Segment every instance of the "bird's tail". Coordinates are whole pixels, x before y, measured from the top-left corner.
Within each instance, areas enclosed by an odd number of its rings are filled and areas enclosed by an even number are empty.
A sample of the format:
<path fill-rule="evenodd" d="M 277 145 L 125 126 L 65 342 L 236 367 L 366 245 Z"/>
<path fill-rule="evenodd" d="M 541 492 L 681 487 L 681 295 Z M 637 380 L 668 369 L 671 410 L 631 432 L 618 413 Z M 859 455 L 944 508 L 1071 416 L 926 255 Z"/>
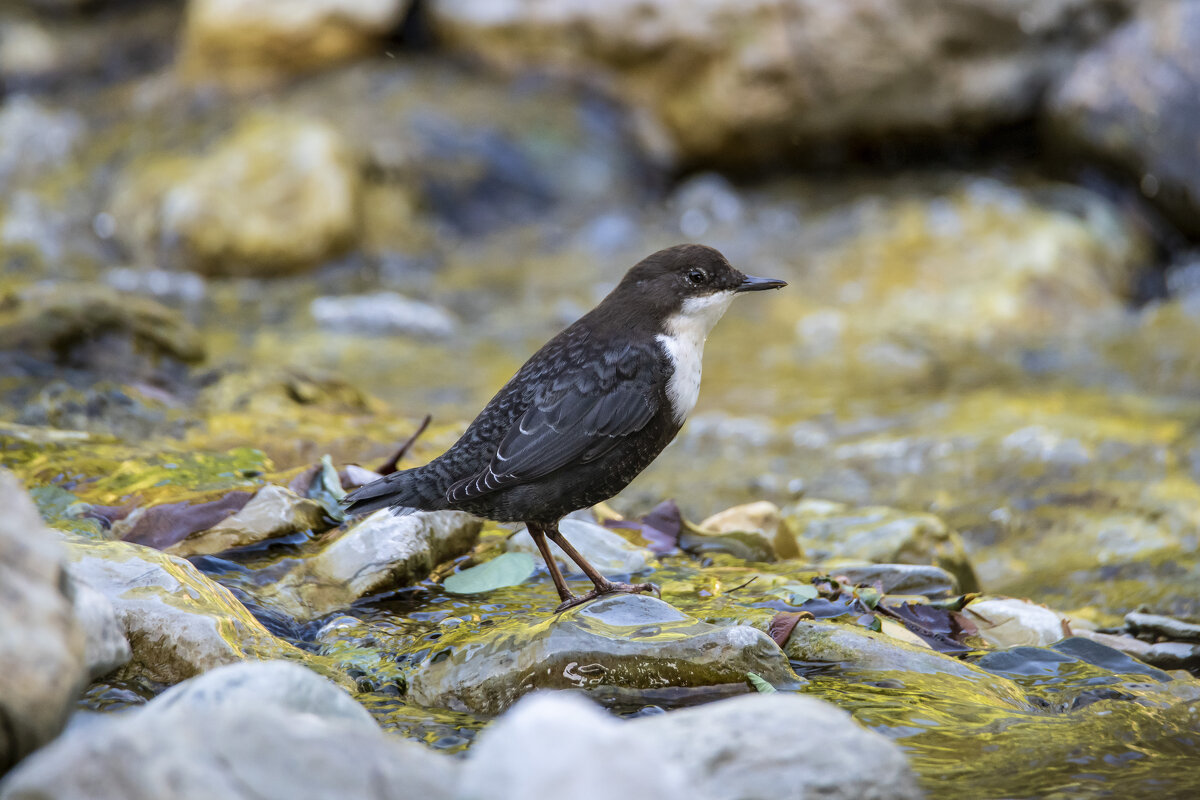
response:
<path fill-rule="evenodd" d="M 357 515 L 371 512 L 390 506 L 398 516 L 420 510 L 438 510 L 446 507 L 446 495 L 437 487 L 438 481 L 432 481 L 424 474 L 425 468 L 421 467 L 397 472 L 363 486 L 351 492 L 341 501 L 348 515 Z"/>

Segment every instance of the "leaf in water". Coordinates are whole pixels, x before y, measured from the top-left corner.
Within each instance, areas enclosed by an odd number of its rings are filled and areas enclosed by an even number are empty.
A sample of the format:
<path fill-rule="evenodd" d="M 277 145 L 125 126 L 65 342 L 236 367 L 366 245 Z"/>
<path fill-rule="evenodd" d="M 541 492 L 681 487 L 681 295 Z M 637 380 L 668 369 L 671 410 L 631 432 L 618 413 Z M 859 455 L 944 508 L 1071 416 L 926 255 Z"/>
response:
<path fill-rule="evenodd" d="M 251 492 L 234 490 L 216 500 L 204 503 L 190 504 L 185 501 L 151 506 L 131 515 L 113 527 L 124 541 L 145 545 L 158 549 L 164 549 L 184 539 L 193 533 L 206 530 L 239 511 L 248 503 L 252 496 Z"/>
<path fill-rule="evenodd" d="M 853 594 L 867 609 L 874 609 L 878 605 L 883 595 L 878 589 L 870 586 L 862 586 L 854 589 Z"/>
<path fill-rule="evenodd" d="M 747 672 L 747 678 L 750 684 L 755 688 L 757 692 L 767 694 L 772 693 L 776 693 L 777 689 L 762 677 L 752 672 Z"/>
<path fill-rule="evenodd" d="M 923 639 L 910 631 L 902 624 L 887 618 L 881 618 L 881 632 L 891 637 L 922 648 L 931 649 L 929 644 Z"/>
<path fill-rule="evenodd" d="M 342 487 L 338 472 L 334 466 L 329 455 L 326 454 L 321 457 L 321 469 L 319 475 L 322 488 L 340 502 L 347 494 Z"/>
<path fill-rule="evenodd" d="M 929 644 L 931 648 L 939 652 L 949 654 L 970 652 L 975 649 L 962 643 L 964 638 L 975 633 L 974 625 L 957 612 L 927 604 L 906 602 L 896 606 L 880 606 L 880 610 L 888 616 L 904 624 L 906 628 Z"/>
<path fill-rule="evenodd" d="M 602 523 L 607 527 L 637 530 L 643 538 L 647 540 L 649 547 L 657 556 L 672 552 L 677 548 L 683 523 L 681 513 L 673 500 L 667 500 L 662 502 L 639 520 L 606 520 Z"/>
<path fill-rule="evenodd" d="M 778 597 L 792 605 L 799 606 L 810 600 L 816 599 L 819 595 L 817 588 L 811 584 L 789 583 L 773 589 L 768 593 L 772 596 Z"/>
<path fill-rule="evenodd" d="M 776 613 L 768 625 L 768 633 L 781 649 L 785 644 L 799 621 L 816 619 L 811 613 L 805 611 L 785 612 Z"/>
<path fill-rule="evenodd" d="M 523 582 L 533 573 L 535 564 L 532 554 L 519 552 L 506 552 L 480 565 L 447 576 L 442 585 L 449 592 L 455 594 L 472 594 L 485 592 L 504 587 L 517 585 Z"/>

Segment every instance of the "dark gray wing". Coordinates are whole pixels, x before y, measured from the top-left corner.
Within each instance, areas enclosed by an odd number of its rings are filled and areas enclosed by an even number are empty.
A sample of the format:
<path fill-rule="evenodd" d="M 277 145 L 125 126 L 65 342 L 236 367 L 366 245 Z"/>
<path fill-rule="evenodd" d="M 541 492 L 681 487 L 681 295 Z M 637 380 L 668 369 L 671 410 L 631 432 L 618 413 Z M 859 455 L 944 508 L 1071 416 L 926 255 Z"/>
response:
<path fill-rule="evenodd" d="M 623 438 L 644 428 L 653 419 L 656 382 L 660 367 L 656 350 L 626 346 L 603 353 L 603 358 L 575 365 L 542 382 L 528 406 L 503 437 L 488 465 L 478 473 L 453 485 L 446 494 L 451 502 L 473 498 L 506 487 L 535 480 L 570 464 L 594 461 L 612 448 Z"/>

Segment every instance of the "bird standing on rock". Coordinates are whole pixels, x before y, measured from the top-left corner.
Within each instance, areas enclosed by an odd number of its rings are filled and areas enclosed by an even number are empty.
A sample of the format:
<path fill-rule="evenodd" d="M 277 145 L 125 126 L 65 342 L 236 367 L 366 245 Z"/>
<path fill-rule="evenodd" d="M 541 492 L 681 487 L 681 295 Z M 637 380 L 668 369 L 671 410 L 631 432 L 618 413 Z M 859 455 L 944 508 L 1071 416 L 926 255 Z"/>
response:
<path fill-rule="evenodd" d="M 600 304 L 537 351 L 497 393 L 449 450 L 425 466 L 394 473 L 351 492 L 343 501 L 351 514 L 389 507 L 398 512 L 457 509 L 496 521 L 524 522 L 547 565 L 561 601 L 558 612 L 608 593 L 657 591 L 653 585 L 615 583 L 602 576 L 558 531 L 558 522 L 569 513 L 614 496 L 652 462 L 677 433 L 698 399 L 703 346 L 708 334 L 738 293 L 785 287 L 783 280 L 746 276 L 733 267 L 715 248 L 687 243 L 656 252 L 634 266 Z M 586 595 L 573 596 L 553 557 L 546 539 L 558 544 L 595 585 Z"/>

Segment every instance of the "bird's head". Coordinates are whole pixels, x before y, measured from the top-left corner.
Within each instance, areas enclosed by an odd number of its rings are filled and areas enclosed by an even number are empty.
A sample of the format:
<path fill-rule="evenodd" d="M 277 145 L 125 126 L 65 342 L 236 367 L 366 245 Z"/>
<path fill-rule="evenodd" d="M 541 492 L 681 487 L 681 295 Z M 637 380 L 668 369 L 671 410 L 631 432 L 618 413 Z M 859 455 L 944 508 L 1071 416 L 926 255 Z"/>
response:
<path fill-rule="evenodd" d="M 708 246 L 696 244 L 681 244 L 659 251 L 647 257 L 628 271 L 607 302 L 626 304 L 644 314 L 648 314 L 664 324 L 670 321 L 699 325 L 706 334 L 723 314 L 734 297 L 739 293 L 781 288 L 787 283 L 777 279 L 748 276 L 733 267 L 719 251 Z"/>

